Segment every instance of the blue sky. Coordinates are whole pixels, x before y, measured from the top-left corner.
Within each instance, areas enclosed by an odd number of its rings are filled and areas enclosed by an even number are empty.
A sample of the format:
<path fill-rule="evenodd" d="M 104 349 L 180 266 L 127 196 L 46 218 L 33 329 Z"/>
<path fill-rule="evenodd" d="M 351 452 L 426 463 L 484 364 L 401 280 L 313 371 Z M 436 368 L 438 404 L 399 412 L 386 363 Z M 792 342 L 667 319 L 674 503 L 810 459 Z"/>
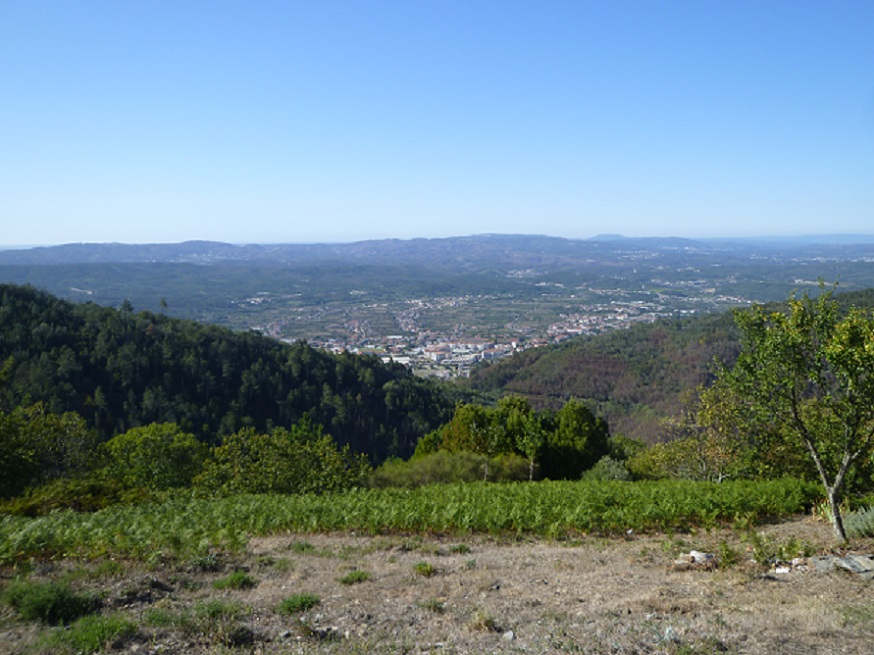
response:
<path fill-rule="evenodd" d="M 874 232 L 874 3 L 863 1 L 658 1 L 490 2 L 441 0 L 373 1 L 80 1 L 0 0 L 0 245 L 114 241 L 136 243 L 210 239 L 240 243 L 338 241 L 525 232 L 584 239 L 605 232 L 637 236 L 739 236 Z"/>

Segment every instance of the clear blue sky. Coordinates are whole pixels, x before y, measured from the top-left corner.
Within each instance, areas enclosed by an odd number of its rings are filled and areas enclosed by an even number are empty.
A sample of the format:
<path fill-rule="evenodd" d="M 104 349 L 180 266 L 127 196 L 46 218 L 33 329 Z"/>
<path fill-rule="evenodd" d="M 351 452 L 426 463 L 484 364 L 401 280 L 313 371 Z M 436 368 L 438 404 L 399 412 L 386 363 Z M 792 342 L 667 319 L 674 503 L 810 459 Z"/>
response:
<path fill-rule="evenodd" d="M 637 236 L 714 236 L 874 232 L 874 2 L 867 1 L 533 1 L 420 0 L 386 1 L 80 1 L 0 0 L 0 245 L 79 242 L 172 242 L 198 238 L 235 242 L 301 242 L 449 236 L 482 233 L 531 233 L 583 238 L 606 232 Z"/>

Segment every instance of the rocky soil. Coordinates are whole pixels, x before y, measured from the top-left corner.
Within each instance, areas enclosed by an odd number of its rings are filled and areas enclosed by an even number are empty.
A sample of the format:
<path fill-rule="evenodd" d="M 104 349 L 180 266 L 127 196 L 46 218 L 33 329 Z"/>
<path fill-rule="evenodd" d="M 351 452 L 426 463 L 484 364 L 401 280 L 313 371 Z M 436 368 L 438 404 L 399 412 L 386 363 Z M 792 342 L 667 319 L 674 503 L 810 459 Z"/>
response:
<path fill-rule="evenodd" d="M 678 535 L 628 535 L 624 538 L 586 538 L 571 542 L 428 536 L 285 535 L 251 540 L 246 554 L 217 554 L 182 563 L 42 562 L 30 569 L 30 579 L 66 579 L 78 590 L 90 590 L 101 597 L 101 613 L 124 615 L 137 626 L 134 635 L 105 646 L 105 652 L 149 654 L 165 653 L 242 653 L 263 654 L 322 653 L 557 653 L 693 655 L 697 653 L 780 654 L 871 654 L 874 632 L 874 582 L 846 571 L 817 572 L 807 559 L 793 565 L 755 562 L 770 554 L 829 553 L 832 540 L 829 525 L 809 518 L 760 528 L 758 541 L 729 531 Z M 0 610 L 0 653 L 48 652 L 39 645 L 47 632 L 64 630 L 22 622 L 9 607 Z M 236 571 L 245 573 L 255 586 L 242 589 L 215 589 L 214 584 Z M 676 560 L 693 549 L 717 555 L 701 565 L 678 566 Z M 284 599 L 309 595 L 311 608 L 287 614 L 279 609 Z M 856 542 L 853 550 L 874 553 L 874 542 Z M 16 573 L 4 570 L 3 585 Z"/>

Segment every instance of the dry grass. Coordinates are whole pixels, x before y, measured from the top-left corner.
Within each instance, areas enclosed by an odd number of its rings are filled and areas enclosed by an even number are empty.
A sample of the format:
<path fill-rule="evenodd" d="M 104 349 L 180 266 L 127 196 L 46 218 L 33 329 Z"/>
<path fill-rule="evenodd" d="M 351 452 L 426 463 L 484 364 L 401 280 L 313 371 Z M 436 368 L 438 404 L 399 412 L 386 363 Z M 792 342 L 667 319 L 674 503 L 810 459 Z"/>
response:
<path fill-rule="evenodd" d="M 562 543 L 537 540 L 504 542 L 472 537 L 460 539 L 305 535 L 309 548 L 300 548 L 301 535 L 253 539 L 245 556 L 220 560 L 219 571 L 187 567 L 147 570 L 138 564 L 111 578 L 76 577 L 78 588 L 102 593 L 105 610 L 120 613 L 138 624 L 138 635 L 117 646 L 115 652 L 215 653 L 230 652 L 270 654 L 299 653 L 606 653 L 687 655 L 718 653 L 757 654 L 870 653 L 874 627 L 874 612 L 869 608 L 873 584 L 849 574 L 806 571 L 777 574 L 752 561 L 750 541 L 729 531 L 690 535 L 659 535 Z M 821 553 L 831 549 L 829 525 L 805 519 L 762 528 L 771 543 L 805 542 Z M 694 549 L 718 552 L 722 541 L 739 555 L 739 563 L 727 568 L 676 570 L 672 564 L 678 553 Z M 24 652 L 39 632 L 4 609 L 0 619 L 3 652 Z M 215 590 L 212 582 L 245 567 L 260 582 L 256 588 Z M 81 563 L 63 562 L 43 564 L 30 574 L 33 579 L 60 579 Z M 276 611 L 283 601 L 296 594 L 310 594 L 321 602 L 292 615 Z M 239 611 L 205 619 L 195 609 L 219 601 Z M 368 571 L 369 578 L 351 586 L 338 581 L 351 570 Z M 414 574 L 416 565 L 426 559 L 438 573 L 429 577 Z M 160 626 L 143 619 L 157 609 L 164 618 Z M 874 552 L 874 541 L 855 544 L 860 552 Z M 227 636 L 242 635 L 238 643 Z"/>

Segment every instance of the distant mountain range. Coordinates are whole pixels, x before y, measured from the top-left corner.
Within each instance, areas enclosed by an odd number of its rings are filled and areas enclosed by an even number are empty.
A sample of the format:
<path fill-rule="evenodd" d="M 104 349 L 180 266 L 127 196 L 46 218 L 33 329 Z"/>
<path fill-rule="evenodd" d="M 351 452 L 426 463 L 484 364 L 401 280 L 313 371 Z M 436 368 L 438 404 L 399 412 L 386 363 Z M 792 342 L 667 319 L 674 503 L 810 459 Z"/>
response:
<path fill-rule="evenodd" d="M 606 234 L 583 240 L 577 240 L 537 235 L 483 235 L 430 239 L 389 239 L 330 244 L 251 244 L 239 245 L 210 241 L 190 241 L 168 244 L 82 243 L 19 249 L 0 250 L 0 264 L 17 265 L 95 264 L 118 263 L 177 263 L 210 264 L 239 262 L 280 265 L 335 261 L 367 263 L 384 263 L 388 260 L 403 260 L 426 264 L 461 266 L 465 270 L 494 266 L 496 262 L 510 266 L 536 263 L 555 265 L 593 257 L 610 256 L 622 251 L 674 251 L 678 249 L 704 254 L 710 252 L 726 253 L 798 250 L 804 255 L 812 250 L 831 252 L 838 247 L 844 256 L 874 252 L 874 235 L 836 235 L 781 237 L 691 239 L 676 237 L 657 237 L 635 238 Z"/>

